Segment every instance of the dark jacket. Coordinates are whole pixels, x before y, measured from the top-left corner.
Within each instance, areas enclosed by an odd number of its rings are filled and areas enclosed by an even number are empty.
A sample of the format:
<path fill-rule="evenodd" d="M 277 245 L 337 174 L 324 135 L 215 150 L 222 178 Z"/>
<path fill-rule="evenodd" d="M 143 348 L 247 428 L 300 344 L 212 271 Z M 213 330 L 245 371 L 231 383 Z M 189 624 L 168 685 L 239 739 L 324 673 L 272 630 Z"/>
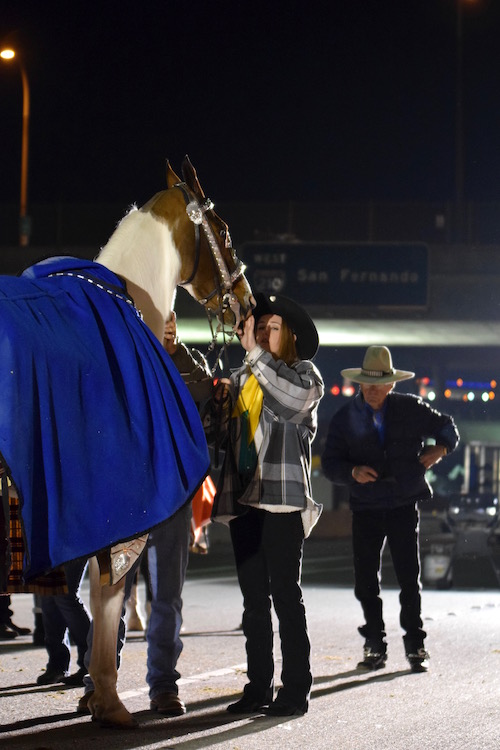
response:
<path fill-rule="evenodd" d="M 432 491 L 425 475 L 425 467 L 418 461 L 426 439 L 431 438 L 452 452 L 459 442 L 459 435 L 452 418 L 433 409 L 418 396 L 391 392 L 387 397 L 387 406 L 385 414 L 385 439 L 382 445 L 371 415 L 360 392 L 335 414 L 331 421 L 322 460 L 324 474 L 333 482 L 349 486 L 351 510 L 388 509 L 432 498 Z M 352 468 L 358 465 L 370 466 L 378 472 L 378 481 L 362 484 L 352 478 Z"/>

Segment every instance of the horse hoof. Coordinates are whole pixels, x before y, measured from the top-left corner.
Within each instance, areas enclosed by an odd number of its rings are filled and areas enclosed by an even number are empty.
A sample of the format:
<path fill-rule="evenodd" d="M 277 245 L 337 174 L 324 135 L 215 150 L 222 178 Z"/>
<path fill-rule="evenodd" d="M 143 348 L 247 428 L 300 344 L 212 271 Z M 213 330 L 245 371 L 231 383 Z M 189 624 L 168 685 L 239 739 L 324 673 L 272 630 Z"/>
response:
<path fill-rule="evenodd" d="M 120 701 L 114 708 L 107 708 L 93 701 L 91 696 L 88 703 L 88 707 L 91 713 L 92 721 L 99 723 L 101 727 L 105 728 L 128 729 L 135 729 L 139 724 Z"/>

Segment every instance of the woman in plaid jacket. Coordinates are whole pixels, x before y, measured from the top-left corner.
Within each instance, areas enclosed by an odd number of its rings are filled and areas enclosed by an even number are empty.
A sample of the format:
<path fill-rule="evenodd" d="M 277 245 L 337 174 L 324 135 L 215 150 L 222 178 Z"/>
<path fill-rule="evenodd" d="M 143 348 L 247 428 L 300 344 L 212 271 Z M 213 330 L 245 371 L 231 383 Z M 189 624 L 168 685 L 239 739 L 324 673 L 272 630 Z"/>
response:
<path fill-rule="evenodd" d="M 256 294 L 257 305 L 252 316 L 245 322 L 240 341 L 246 352 L 243 365 L 223 382 L 228 434 L 224 464 L 214 505 L 213 519 L 229 523 L 239 582 L 244 601 L 243 628 L 246 639 L 248 681 L 242 698 L 228 707 L 228 711 L 238 714 L 260 712 L 275 716 L 303 714 L 307 711 L 312 679 L 310 668 L 310 645 L 300 582 L 303 542 L 318 519 L 322 509 L 312 499 L 310 478 L 311 444 L 316 434 L 318 406 L 325 390 L 320 373 L 311 361 L 318 348 L 318 335 L 312 320 L 303 308 L 284 296 Z M 271 600 L 279 620 L 282 656 L 282 685 L 273 701 L 274 660 Z"/>

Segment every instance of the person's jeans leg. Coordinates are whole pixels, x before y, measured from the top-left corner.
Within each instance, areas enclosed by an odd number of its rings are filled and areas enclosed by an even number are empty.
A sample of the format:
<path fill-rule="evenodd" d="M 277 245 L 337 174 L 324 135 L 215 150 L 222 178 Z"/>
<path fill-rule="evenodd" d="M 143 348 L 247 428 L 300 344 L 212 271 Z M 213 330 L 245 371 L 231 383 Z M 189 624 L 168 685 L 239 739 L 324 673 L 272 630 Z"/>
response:
<path fill-rule="evenodd" d="M 355 585 L 355 595 L 361 605 L 365 619 L 365 625 L 358 630 L 366 641 L 375 647 L 382 643 L 386 634 L 383 616 L 383 607 L 380 595 L 380 579 L 381 557 L 386 536 L 385 525 L 385 511 L 354 511 L 352 519 L 352 537 Z"/>
<path fill-rule="evenodd" d="M 151 588 L 151 613 L 147 630 L 147 682 L 151 699 L 165 693 L 178 693 L 177 681 L 180 675 L 176 668 L 183 646 L 180 634 L 182 623 L 182 591 L 185 579 L 189 554 L 189 534 L 191 522 L 191 504 L 187 502 L 174 516 L 151 532 L 147 547 L 148 563 Z"/>
<path fill-rule="evenodd" d="M 242 516 L 230 521 L 230 530 L 239 584 L 243 597 L 243 605 L 244 609 L 242 622 L 246 643 L 248 684 L 244 688 L 245 695 L 257 701 L 266 702 L 272 700 L 274 680 L 273 635 L 269 575 L 262 543 L 262 526 L 266 512 L 251 508 Z"/>
<path fill-rule="evenodd" d="M 278 693 L 278 698 L 291 705 L 301 707 L 308 699 L 312 683 L 310 664 L 310 643 L 308 633 L 305 608 L 300 585 L 304 532 L 300 511 L 289 513 L 265 513 L 263 543 L 270 573 L 272 599 L 279 624 L 282 658 L 281 687 Z"/>
<path fill-rule="evenodd" d="M 48 657 L 46 669 L 52 671 L 66 673 L 69 668 L 71 655 L 69 641 L 67 633 L 67 625 L 56 600 L 58 596 L 42 595 L 41 600 L 42 617 L 44 628 L 44 642 Z"/>
<path fill-rule="evenodd" d="M 404 639 L 406 652 L 410 653 L 415 652 L 422 647 L 426 634 L 423 628 L 423 622 L 421 616 L 421 597 L 420 564 L 418 532 L 419 522 L 418 509 L 412 504 L 396 508 L 388 514 L 388 542 L 396 575 L 400 588 L 400 623 L 405 633 Z"/>
<path fill-rule="evenodd" d="M 83 575 L 87 564 L 87 560 L 76 560 L 65 564 L 64 569 L 69 593 L 53 597 L 69 631 L 71 637 L 76 646 L 78 655 L 77 659 L 78 667 L 83 667 L 85 654 L 87 646 L 87 638 L 90 625 L 89 613 L 80 597 L 80 587 Z"/>

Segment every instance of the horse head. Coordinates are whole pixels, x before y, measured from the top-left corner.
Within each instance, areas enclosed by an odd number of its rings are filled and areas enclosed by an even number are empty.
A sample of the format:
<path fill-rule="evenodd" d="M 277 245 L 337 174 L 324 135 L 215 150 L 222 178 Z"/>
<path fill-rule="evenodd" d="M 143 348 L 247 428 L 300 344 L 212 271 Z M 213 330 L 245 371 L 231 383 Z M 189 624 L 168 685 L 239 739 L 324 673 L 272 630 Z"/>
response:
<path fill-rule="evenodd" d="M 244 267 L 235 254 L 227 225 L 214 211 L 212 202 L 206 198 L 192 165 L 186 156 L 182 169 L 184 180 L 179 179 L 167 161 L 167 188 L 157 193 L 139 209 L 134 206 L 122 219 L 96 259 L 124 279 L 129 292 L 147 324 L 159 339 L 163 340 L 164 325 L 175 299 L 175 286 L 182 286 L 206 308 L 211 325 L 213 317 L 218 319 L 214 342 L 218 332 L 234 333 L 256 304 L 244 273 Z"/>
<path fill-rule="evenodd" d="M 244 274 L 245 267 L 238 258 L 232 245 L 228 225 L 215 213 L 212 201 L 206 197 L 193 166 L 186 155 L 182 165 L 182 181 L 176 174 L 167 160 L 167 194 L 174 190 L 185 206 L 173 230 L 174 242 L 180 251 L 181 261 L 181 278 L 179 285 L 183 287 L 209 311 L 215 315 L 222 326 L 228 326 L 236 330 L 252 309 L 255 304 L 251 289 Z M 149 209 L 160 215 L 166 209 L 167 203 L 158 200 Z"/>

